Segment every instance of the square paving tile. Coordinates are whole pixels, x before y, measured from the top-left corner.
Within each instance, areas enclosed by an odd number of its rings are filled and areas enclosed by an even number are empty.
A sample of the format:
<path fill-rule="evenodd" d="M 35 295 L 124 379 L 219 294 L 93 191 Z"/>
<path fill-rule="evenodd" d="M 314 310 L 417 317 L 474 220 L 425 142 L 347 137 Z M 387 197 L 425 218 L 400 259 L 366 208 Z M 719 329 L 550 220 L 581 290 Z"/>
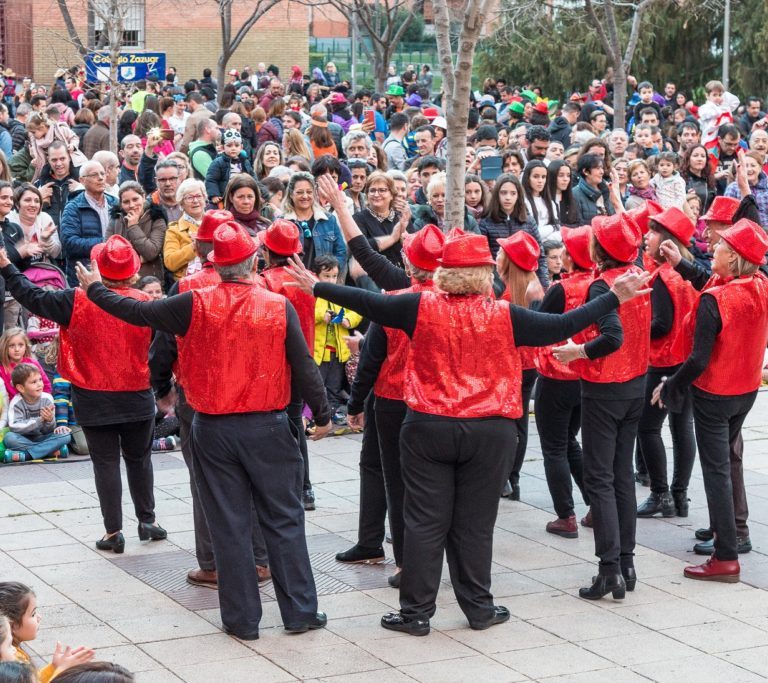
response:
<path fill-rule="evenodd" d="M 401 666 L 400 670 L 422 683 L 463 683 L 474 680 L 485 681 L 503 681 L 511 683 L 517 681 L 527 681 L 527 677 L 492 659 L 481 655 L 476 655 L 469 657 L 444 661 Z"/>
<path fill-rule="evenodd" d="M 569 643 L 560 643 L 554 645 L 494 654 L 493 658 L 519 672 L 535 680 L 542 679 L 548 677 L 592 671 L 614 667 L 614 663 Z"/>

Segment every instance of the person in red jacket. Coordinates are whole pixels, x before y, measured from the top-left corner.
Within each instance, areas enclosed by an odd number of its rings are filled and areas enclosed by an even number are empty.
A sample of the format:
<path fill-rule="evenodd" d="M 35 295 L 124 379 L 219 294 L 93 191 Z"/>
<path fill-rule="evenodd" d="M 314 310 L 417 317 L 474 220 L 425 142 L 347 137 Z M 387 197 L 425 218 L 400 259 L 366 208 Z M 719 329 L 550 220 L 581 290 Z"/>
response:
<path fill-rule="evenodd" d="M 189 291 L 160 301 L 140 302 L 113 294 L 100 284 L 100 271 L 80 267 L 78 277 L 89 301 L 124 321 L 165 331 L 178 337 L 178 365 L 189 405 L 195 410 L 192 433 L 197 486 L 211 532 L 217 568 L 221 617 L 225 631 L 242 639 L 257 640 L 262 612 L 249 523 L 252 506 L 256 509 L 266 543 L 278 604 L 286 631 L 294 634 L 324 627 L 328 618 L 317 610 L 317 594 L 306 544 L 303 507 L 300 500 L 302 463 L 295 435 L 285 410 L 290 401 L 293 376 L 317 420 L 316 439 L 330 431 L 330 412 L 319 371 L 311 358 L 293 306 L 282 296 L 273 294 L 254 282 L 257 244 L 242 225 L 227 222 L 214 231 L 214 251 L 209 257 L 222 280 L 218 285 Z M 243 340 L 259 340 L 245 345 Z"/>
<path fill-rule="evenodd" d="M 741 428 L 754 403 L 761 380 L 761 373 L 768 336 L 768 281 L 758 268 L 766 263 L 765 254 L 768 249 L 768 238 L 761 227 L 748 219 L 741 219 L 722 233 L 713 254 L 712 273 L 720 279 L 718 284 L 702 292 L 696 313 L 692 352 L 676 373 L 661 382 L 654 392 L 653 401 L 669 408 L 672 412 L 680 410 L 690 384 L 697 441 L 714 540 L 714 554 L 702 565 L 685 567 L 686 578 L 736 583 L 740 576 L 737 535 L 732 494 L 730 444 Z"/>
<path fill-rule="evenodd" d="M 443 555 L 447 554 L 452 583 L 460 607 L 475 631 L 509 620 L 509 610 L 494 604 L 490 593 L 493 531 L 503 482 L 511 467 L 510 444 L 515 444 L 517 429 L 514 421 L 522 416 L 521 367 L 518 346 L 551 344 L 568 337 L 644 290 L 647 274 L 630 274 L 616 278 L 609 292 L 582 307 L 561 316 L 544 315 L 491 297 L 494 260 L 482 235 L 452 233 L 446 241 L 435 277 L 436 290 L 388 296 L 314 280 L 297 259 L 291 268 L 300 286 L 308 292 L 354 310 L 380 324 L 403 330 L 411 340 L 405 376 L 404 396 L 408 409 L 400 435 L 401 464 L 405 488 L 404 564 L 400 584 L 400 610 L 383 616 L 382 627 L 420 637 L 428 634 L 441 578 Z M 346 207 L 339 212 L 348 216 Z"/>
<path fill-rule="evenodd" d="M 552 351 L 560 362 L 579 361 L 572 367 L 580 374 L 582 399 L 582 439 L 584 463 L 584 480 L 590 500 L 595 540 L 595 552 L 600 560 L 598 573 L 591 586 L 579 589 L 580 597 L 596 601 L 611 592 L 615 599 L 623 599 L 626 590 L 634 590 L 636 582 L 634 563 L 636 504 L 633 471 L 633 455 L 642 406 L 650 343 L 650 299 L 645 296 L 634 299 L 601 319 L 598 324 L 575 336 L 573 341 Z M 599 272 L 588 289 L 587 302 L 605 292 L 618 277 L 634 270 L 640 242 L 640 228 L 631 216 L 623 213 L 608 217 L 596 217 L 592 222 L 591 252 Z"/>
<path fill-rule="evenodd" d="M 72 384 L 72 402 L 77 422 L 81 425 L 89 448 L 106 534 L 96 544 L 97 549 L 124 553 L 125 541 L 122 531 L 122 486 L 120 469 L 121 453 L 125 463 L 130 492 L 138 522 L 138 535 L 141 540 L 163 540 L 168 534 L 156 523 L 151 450 L 154 427 L 155 404 L 150 385 L 148 358 L 151 332 L 114 319 L 89 301 L 82 290 L 45 291 L 30 283 L 8 260 L 5 250 L 0 250 L 0 266 L 8 289 L 17 301 L 33 313 L 58 323 L 61 327 L 58 369 L 61 376 Z M 148 295 L 130 286 L 137 281 L 141 258 L 123 236 L 113 235 L 106 242 L 96 245 L 91 252 L 92 261 L 99 264 L 109 288 L 133 301 L 148 301 Z"/>
<path fill-rule="evenodd" d="M 586 504 L 589 505 L 589 497 L 584 486 L 582 449 L 577 437 L 581 424 L 581 392 L 578 374 L 569 366 L 558 361 L 552 353 L 552 346 L 537 349 L 536 364 L 539 374 L 535 404 L 535 417 L 542 451 L 546 480 L 558 518 L 546 524 L 546 532 L 569 538 L 578 538 L 578 528 L 574 508 L 572 478 L 576 483 Z M 561 227 L 561 234 L 564 246 L 563 262 L 567 272 L 547 290 L 539 308 L 542 313 L 565 313 L 578 307 L 586 299 L 588 287 L 592 283 L 594 263 L 590 255 L 591 229 L 589 225 L 576 228 Z"/>
<path fill-rule="evenodd" d="M 686 357 L 683 340 L 686 333 L 685 320 L 692 310 L 697 296 L 694 287 L 682 278 L 660 254 L 660 244 L 666 240 L 672 240 L 687 260 L 693 259 L 687 248 L 694 233 L 694 224 L 679 208 L 671 207 L 653 216 L 649 222 L 649 229 L 645 236 L 645 250 L 652 272 L 650 357 L 645 389 L 646 397 L 638 430 L 638 445 L 651 480 L 651 495 L 637 510 L 638 517 L 651 517 L 659 513 L 664 517 L 688 517 L 687 490 L 695 459 L 696 449 L 693 431 L 693 417 L 690 399 L 685 402 L 681 411 L 670 415 L 670 431 L 672 436 L 674 465 L 671 492 L 667 479 L 667 460 L 661 430 L 667 411 L 659 406 L 651 404 L 651 396 L 662 377 L 674 374 Z"/>
<path fill-rule="evenodd" d="M 286 286 L 286 282 L 294 282 L 285 269 L 290 255 L 303 253 L 302 238 L 294 222 L 278 218 L 270 227 L 258 234 L 264 249 L 266 268 L 262 273 L 265 285 L 268 290 L 284 296 L 291 302 L 297 313 L 300 325 L 310 353 L 314 351 L 315 305 L 315 299 L 294 287 Z M 303 400 L 298 392 L 292 392 L 296 399 L 288 407 L 288 415 L 295 426 L 304 463 L 304 469 L 302 491 L 302 501 L 305 511 L 316 510 L 315 497 L 309 474 L 309 458 L 305 431 L 302 419 Z"/>

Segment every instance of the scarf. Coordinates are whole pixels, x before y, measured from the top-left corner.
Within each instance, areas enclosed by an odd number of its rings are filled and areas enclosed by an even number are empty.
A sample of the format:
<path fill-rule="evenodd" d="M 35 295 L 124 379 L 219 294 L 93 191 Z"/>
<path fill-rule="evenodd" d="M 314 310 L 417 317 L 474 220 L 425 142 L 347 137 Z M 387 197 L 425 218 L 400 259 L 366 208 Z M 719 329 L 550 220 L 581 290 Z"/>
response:
<path fill-rule="evenodd" d="M 656 200 L 656 194 L 654 189 L 650 186 L 643 190 L 640 190 L 631 185 L 629 187 L 629 194 L 635 196 L 639 197 L 646 200 Z"/>
<path fill-rule="evenodd" d="M 242 214 L 238 212 L 233 208 L 229 208 L 237 222 L 244 226 L 252 236 L 266 228 L 268 223 L 261 214 L 259 210 L 254 210 L 247 214 Z"/>

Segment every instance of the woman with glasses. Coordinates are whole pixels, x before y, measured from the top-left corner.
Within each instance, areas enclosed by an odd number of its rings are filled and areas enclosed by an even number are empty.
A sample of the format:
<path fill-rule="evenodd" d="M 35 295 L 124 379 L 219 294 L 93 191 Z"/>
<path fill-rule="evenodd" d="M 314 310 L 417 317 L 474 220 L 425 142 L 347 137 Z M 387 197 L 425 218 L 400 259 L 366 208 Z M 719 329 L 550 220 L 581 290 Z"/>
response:
<path fill-rule="evenodd" d="M 183 211 L 181 218 L 177 221 L 170 224 L 166 232 L 163 250 L 163 260 L 166 268 L 173 273 L 174 278 L 178 280 L 189 273 L 191 262 L 197 262 L 193 242 L 204 213 L 207 200 L 207 196 L 204 183 L 199 180 L 189 178 L 180 184 L 177 193 L 177 200 Z"/>
<path fill-rule="evenodd" d="M 346 264 L 346 247 L 335 216 L 325 212 L 317 201 L 315 187 L 315 180 L 311 173 L 297 172 L 289 179 L 284 202 L 284 218 L 293 222 L 299 227 L 303 237 L 303 248 L 302 259 L 305 266 L 311 269 L 315 258 L 323 254 L 330 254 L 336 257 L 340 264 Z"/>

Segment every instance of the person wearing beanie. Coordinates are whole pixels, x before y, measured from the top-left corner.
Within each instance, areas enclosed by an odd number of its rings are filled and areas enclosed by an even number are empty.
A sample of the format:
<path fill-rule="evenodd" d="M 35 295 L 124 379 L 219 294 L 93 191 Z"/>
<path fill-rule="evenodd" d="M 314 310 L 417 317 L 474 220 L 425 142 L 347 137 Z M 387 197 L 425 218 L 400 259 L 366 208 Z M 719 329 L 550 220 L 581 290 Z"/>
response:
<path fill-rule="evenodd" d="M 436 289 L 389 296 L 317 281 L 298 262 L 290 269 L 303 290 L 354 310 L 378 324 L 403 331 L 411 341 L 402 390 L 407 410 L 400 433 L 401 467 L 405 487 L 403 565 L 400 583 L 400 610 L 382 616 L 382 627 L 416 636 L 428 635 L 441 579 L 443 557 L 446 552 L 453 586 L 459 605 L 474 630 L 482 630 L 510 619 L 507 608 L 492 603 L 491 580 L 493 530 L 504 480 L 510 470 L 517 431 L 514 420 L 522 416 L 520 346 L 551 344 L 569 337 L 644 290 L 646 274 L 628 274 L 614 281 L 611 292 L 563 316 L 544 315 L 491 297 L 494 262 L 485 237 L 455 229 L 447 237 L 434 279 Z M 320 190 L 336 205 L 340 222 L 353 221 L 336 186 L 320 177 Z M 493 349 L 493 353 L 477 354 L 477 348 Z"/>
<path fill-rule="evenodd" d="M 741 219 L 722 232 L 713 254 L 712 271 L 719 281 L 703 291 L 699 299 L 690 355 L 671 377 L 662 379 L 653 394 L 653 402 L 678 413 L 684 404 L 690 387 L 698 448 L 713 535 L 712 556 L 702 565 L 685 567 L 684 574 L 687 578 L 723 582 L 738 582 L 740 575 L 738 553 L 742 552 L 735 517 L 732 477 L 733 465 L 733 440 L 739 437 L 741 428 L 754 403 L 761 379 L 765 348 L 768 341 L 768 282 L 758 268 L 766 263 L 765 255 L 768 250 L 768 237 L 761 226 L 747 219 Z"/>
<path fill-rule="evenodd" d="M 235 174 L 244 173 L 253 177 L 253 168 L 247 154 L 243 149 L 241 135 L 237 129 L 228 129 L 223 132 L 222 139 L 223 150 L 211 163 L 206 173 L 205 180 L 206 190 L 210 203 L 219 208 L 225 194 L 227 185 L 231 176 Z"/>
<path fill-rule="evenodd" d="M 649 358 L 651 315 L 649 297 L 641 296 L 602 317 L 599 323 L 574 336 L 573 341 L 552 350 L 557 361 L 570 364 L 580 377 L 584 484 L 590 500 L 590 514 L 584 521 L 594 526 L 595 553 L 599 559 L 599 569 L 590 586 L 579 589 L 579 596 L 585 599 L 597 600 L 610 593 L 614 599 L 623 599 L 627 590 L 634 591 L 636 582 L 634 559 L 636 521 L 636 503 L 633 470 L 633 457 L 638 426 L 643 407 L 645 378 Z M 640 227 L 626 212 L 611 216 L 597 216 L 591 223 L 592 234 L 590 253 L 597 268 L 597 276 L 587 290 L 587 302 L 600 296 L 621 276 L 634 271 L 640 243 Z"/>
<path fill-rule="evenodd" d="M 11 264 L 4 249 L 0 249 L 0 271 L 10 293 L 29 311 L 61 325 L 58 373 L 72 384 L 72 402 L 77 423 L 82 426 L 94 469 L 95 482 L 106 533 L 95 545 L 99 550 L 123 553 L 125 548 L 122 505 L 121 454 L 125 464 L 140 540 L 163 540 L 168 533 L 156 523 L 151 450 L 154 429 L 155 403 L 150 384 L 148 357 L 151 338 L 150 332 L 116 320 L 91 303 L 80 288 L 57 291 L 44 291 L 33 284 Z M 114 234 L 108 240 L 93 247 L 90 257 L 104 273 L 106 287 L 132 301 L 148 301 L 150 296 L 131 287 L 138 279 L 140 259 L 126 238 Z"/>
<path fill-rule="evenodd" d="M 539 375 L 534 406 L 535 417 L 541 445 L 545 474 L 557 519 L 547 523 L 546 532 L 568 538 L 578 538 L 578 528 L 574 507 L 572 479 L 576 482 L 585 503 L 589 506 L 589 499 L 583 479 L 583 463 L 582 450 L 577 437 L 581 424 L 581 392 L 578 373 L 572 368 L 556 359 L 552 347 L 537 348 L 536 365 Z M 590 254 L 591 226 L 572 228 L 562 226 L 561 231 L 564 246 L 563 263 L 567 272 L 547 290 L 538 310 L 544 313 L 565 313 L 579 306 L 587 298 L 587 291 L 593 280 L 594 263 Z"/>
<path fill-rule="evenodd" d="M 650 480 L 651 495 L 637 510 L 637 517 L 652 517 L 659 513 L 664 517 L 688 517 L 688 501 L 687 490 L 694 463 L 696 451 L 693 430 L 693 417 L 690 396 L 686 395 L 680 411 L 669 415 L 669 424 L 672 437 L 674 464 L 671 492 L 667 479 L 667 460 L 661 429 L 668 412 L 658 405 L 651 405 L 652 393 L 663 377 L 674 374 L 686 357 L 683 341 L 687 335 L 685 320 L 693 309 L 697 296 L 694 288 L 671 267 L 660 254 L 660 243 L 672 239 L 686 260 L 693 260 L 687 248 L 694 231 L 694 224 L 681 210 L 673 207 L 654 215 L 646 222 L 648 229 L 645 235 L 645 253 L 647 268 L 652 274 L 650 355 L 645 390 L 646 395 L 638 430 L 638 449 L 647 469 Z"/>
<path fill-rule="evenodd" d="M 192 434 L 196 480 L 210 530 L 216 562 L 221 619 L 225 632 L 244 640 L 257 640 L 262 613 L 251 535 L 250 512 L 255 508 L 264 533 L 279 608 L 285 629 L 292 634 L 325 627 L 327 617 L 317 610 L 317 595 L 305 539 L 304 512 L 299 495 L 303 465 L 298 445 L 285 410 L 291 399 L 291 382 L 296 381 L 318 424 L 314 438 L 321 438 L 330 430 L 330 414 L 321 377 L 310 355 L 295 310 L 286 298 L 272 293 L 254 282 L 258 245 L 243 226 L 228 221 L 214 230 L 211 260 L 222 281 L 214 286 L 191 290 L 163 300 L 140 302 L 114 294 L 101 284 L 99 270 L 78 269 L 78 277 L 89 302 L 140 328 L 151 327 L 178 337 L 178 367 L 188 403 L 195 411 Z"/>

